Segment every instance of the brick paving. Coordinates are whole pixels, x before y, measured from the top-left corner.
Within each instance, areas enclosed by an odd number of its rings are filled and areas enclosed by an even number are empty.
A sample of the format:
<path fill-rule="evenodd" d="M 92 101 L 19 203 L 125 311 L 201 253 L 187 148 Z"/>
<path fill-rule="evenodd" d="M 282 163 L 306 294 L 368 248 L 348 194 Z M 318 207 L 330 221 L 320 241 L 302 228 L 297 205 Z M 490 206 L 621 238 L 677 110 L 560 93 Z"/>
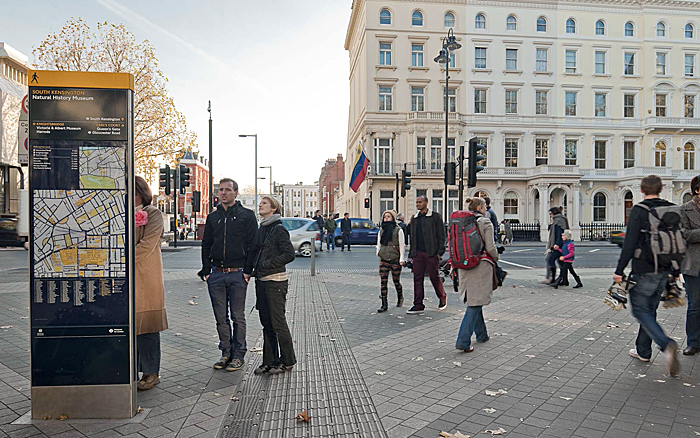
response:
<path fill-rule="evenodd" d="M 391 306 L 389 312 L 378 314 L 379 277 L 374 270 L 352 268 L 323 271 L 314 279 L 301 272 L 293 272 L 307 284 L 326 289 L 339 323 L 383 427 L 389 437 L 437 437 L 440 431 L 457 431 L 477 437 L 487 430 L 505 429 L 507 437 L 692 437 L 700 435 L 700 399 L 695 357 L 681 357 L 682 371 L 678 379 L 666 376 L 663 358 L 656 353 L 648 365 L 628 357 L 638 327 L 628 311 L 614 312 L 602 303 L 603 289 L 608 286 L 610 273 L 592 269 L 581 270 L 586 288 L 575 291 L 569 288 L 555 290 L 535 284 L 539 270 L 512 270 L 507 285 L 496 292 L 494 302 L 483 310 L 491 339 L 468 354 L 454 349 L 456 335 L 465 308 L 448 286 L 448 308 L 440 313 L 436 309 L 437 301 L 429 284 L 425 285 L 428 309 L 424 315 L 406 315 L 404 310 Z M 225 436 L 227 413 L 236 408 L 230 398 L 245 387 L 240 382 L 246 372 L 214 371 L 210 366 L 218 357 L 216 332 L 205 284 L 194 276 L 195 268 L 166 271 L 166 295 L 171 329 L 163 333 L 162 383 L 153 390 L 139 394 L 139 405 L 151 409 L 141 423 L 43 421 L 30 425 L 10 425 L 29 410 L 27 284 L 17 275 L 0 274 L 0 325 L 13 327 L 0 329 L 0 437 L 207 437 Z M 684 340 L 685 308 L 658 310 L 663 327 L 680 343 Z M 251 347 L 257 343 L 261 331 L 255 311 L 248 318 L 248 342 Z M 412 295 L 412 280 L 407 272 L 402 277 L 408 304 Z M 278 385 L 270 395 L 278 397 L 283 388 L 288 395 L 305 388 Z M 292 429 L 282 436 L 311 436 L 302 429 Z M 249 287 L 247 309 L 253 308 L 254 289 Z M 304 322 L 296 317 L 294 332 L 301 334 Z M 250 367 L 260 354 L 248 353 Z M 390 306 L 396 298 L 390 284 Z M 190 298 L 199 303 L 195 307 L 186 303 Z M 182 257 L 196 257 L 190 249 Z M 293 372 L 299 374 L 305 358 Z"/>

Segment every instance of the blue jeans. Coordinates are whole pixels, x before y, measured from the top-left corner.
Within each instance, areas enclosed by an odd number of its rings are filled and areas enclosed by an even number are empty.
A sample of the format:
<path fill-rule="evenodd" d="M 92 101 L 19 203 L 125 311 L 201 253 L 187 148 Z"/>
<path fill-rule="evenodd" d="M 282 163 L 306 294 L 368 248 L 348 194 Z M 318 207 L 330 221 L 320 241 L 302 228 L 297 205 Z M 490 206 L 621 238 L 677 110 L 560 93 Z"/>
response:
<path fill-rule="evenodd" d="M 663 352 L 669 343 L 674 341 L 666 335 L 656 319 L 658 306 L 660 302 L 661 294 L 668 282 L 668 272 L 640 274 L 636 279 L 637 283 L 629 293 L 632 314 L 640 324 L 636 344 L 637 353 L 644 358 L 650 358 L 652 354 L 652 339 L 659 347 Z"/>
<path fill-rule="evenodd" d="M 700 277 L 696 276 L 684 275 L 687 298 L 687 311 L 686 324 L 687 346 L 691 347 L 700 347 Z"/>
<path fill-rule="evenodd" d="M 245 309 L 246 293 L 248 285 L 244 278 L 243 271 L 224 273 L 214 270 L 207 280 L 208 288 L 216 322 L 219 339 L 219 348 L 222 352 L 222 356 L 243 360 L 246 353 L 246 330 Z M 229 307 L 231 319 L 229 319 Z"/>
<path fill-rule="evenodd" d="M 483 316 L 482 307 L 484 306 L 469 306 L 463 318 L 455 345 L 457 349 L 464 350 L 469 349 L 471 344 L 471 338 L 472 334 L 476 334 L 477 341 L 485 341 L 488 337 L 487 331 Z"/>
<path fill-rule="evenodd" d="M 333 251 L 334 249 L 335 251 L 335 244 L 334 233 L 330 232 L 329 231 L 326 235 L 326 238 L 327 250 L 330 250 L 332 246 Z"/>

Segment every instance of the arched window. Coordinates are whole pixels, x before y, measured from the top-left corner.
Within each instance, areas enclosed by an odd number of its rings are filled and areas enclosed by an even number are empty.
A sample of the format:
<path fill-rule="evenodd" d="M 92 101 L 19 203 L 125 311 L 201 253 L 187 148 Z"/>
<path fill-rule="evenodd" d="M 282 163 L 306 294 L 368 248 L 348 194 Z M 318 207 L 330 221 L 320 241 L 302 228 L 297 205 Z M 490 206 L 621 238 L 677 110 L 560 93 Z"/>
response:
<path fill-rule="evenodd" d="M 391 23 L 391 12 L 386 9 L 382 9 L 380 13 L 380 24 L 386 25 L 390 25 Z"/>
<path fill-rule="evenodd" d="M 689 39 L 695 38 L 694 37 L 694 27 L 691 23 L 687 23 L 685 27 L 685 37 Z"/>
<path fill-rule="evenodd" d="M 455 16 L 452 12 L 447 12 L 444 17 L 444 27 L 447 28 L 454 28 L 455 26 Z"/>
<path fill-rule="evenodd" d="M 594 194 L 593 205 L 593 222 L 605 222 L 606 220 L 607 199 L 605 194 L 601 192 Z"/>
<path fill-rule="evenodd" d="M 630 21 L 625 24 L 625 36 L 629 37 L 633 37 L 634 35 L 634 24 Z"/>
<path fill-rule="evenodd" d="M 515 16 L 511 15 L 507 17 L 506 22 L 506 30 L 517 30 L 517 20 Z"/>
<path fill-rule="evenodd" d="M 516 193 L 511 191 L 507 193 L 504 197 L 504 217 L 507 218 L 514 219 L 518 218 L 518 197 Z"/>
<path fill-rule="evenodd" d="M 475 28 L 478 29 L 486 29 L 486 19 L 484 14 L 480 13 L 476 15 L 475 20 Z"/>
<path fill-rule="evenodd" d="M 536 23 L 538 32 L 546 32 L 547 30 L 547 22 L 545 18 L 543 17 L 539 17 Z"/>
<path fill-rule="evenodd" d="M 695 147 L 693 143 L 687 142 L 684 147 L 684 170 L 695 170 Z"/>
<path fill-rule="evenodd" d="M 566 33 L 569 34 L 575 34 L 576 32 L 576 23 L 574 19 L 571 18 L 566 21 Z"/>
<path fill-rule="evenodd" d="M 684 194 L 682 198 L 682 202 L 683 204 L 687 203 L 691 201 L 693 196 L 690 192 L 688 192 Z"/>
<path fill-rule="evenodd" d="M 412 26 L 423 26 L 423 15 L 419 10 L 418 12 L 417 10 L 413 12 L 412 17 Z"/>
<path fill-rule="evenodd" d="M 485 191 L 479 190 L 476 193 L 475 191 L 474 197 L 478 197 L 483 199 L 484 198 L 488 196 L 488 195 Z"/>
<path fill-rule="evenodd" d="M 662 22 L 658 22 L 656 26 L 656 33 L 657 37 L 665 37 L 666 35 L 666 24 Z"/>
<path fill-rule="evenodd" d="M 605 24 L 602 20 L 598 20 L 595 25 L 595 35 L 605 35 Z"/>
<path fill-rule="evenodd" d="M 655 167 L 666 167 L 666 152 L 667 148 L 665 142 L 660 141 L 655 144 Z"/>

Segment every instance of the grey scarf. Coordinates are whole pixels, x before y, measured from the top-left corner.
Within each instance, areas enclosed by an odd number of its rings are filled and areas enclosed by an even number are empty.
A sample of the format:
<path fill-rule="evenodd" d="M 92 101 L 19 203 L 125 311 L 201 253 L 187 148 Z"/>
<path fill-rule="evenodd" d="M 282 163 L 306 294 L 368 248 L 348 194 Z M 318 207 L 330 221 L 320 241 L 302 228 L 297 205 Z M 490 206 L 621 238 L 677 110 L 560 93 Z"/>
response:
<path fill-rule="evenodd" d="M 267 218 L 263 218 L 260 222 L 260 226 L 262 227 L 273 223 L 281 219 L 281 215 L 279 214 L 274 214 Z"/>

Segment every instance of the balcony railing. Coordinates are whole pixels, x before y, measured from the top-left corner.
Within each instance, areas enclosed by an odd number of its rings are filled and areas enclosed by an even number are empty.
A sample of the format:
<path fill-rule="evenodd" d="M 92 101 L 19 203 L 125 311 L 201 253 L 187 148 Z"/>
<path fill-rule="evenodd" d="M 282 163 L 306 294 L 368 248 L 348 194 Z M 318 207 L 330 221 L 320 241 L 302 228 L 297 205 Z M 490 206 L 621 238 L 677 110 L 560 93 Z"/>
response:
<path fill-rule="evenodd" d="M 644 127 L 657 125 L 670 126 L 691 126 L 700 129 L 700 118 L 672 117 L 649 117 L 644 120 Z"/>
<path fill-rule="evenodd" d="M 411 112 L 407 114 L 407 121 L 417 120 L 440 121 L 445 121 L 445 112 Z M 462 114 L 453 112 L 448 112 L 448 121 L 458 121 L 462 120 L 463 116 Z"/>

